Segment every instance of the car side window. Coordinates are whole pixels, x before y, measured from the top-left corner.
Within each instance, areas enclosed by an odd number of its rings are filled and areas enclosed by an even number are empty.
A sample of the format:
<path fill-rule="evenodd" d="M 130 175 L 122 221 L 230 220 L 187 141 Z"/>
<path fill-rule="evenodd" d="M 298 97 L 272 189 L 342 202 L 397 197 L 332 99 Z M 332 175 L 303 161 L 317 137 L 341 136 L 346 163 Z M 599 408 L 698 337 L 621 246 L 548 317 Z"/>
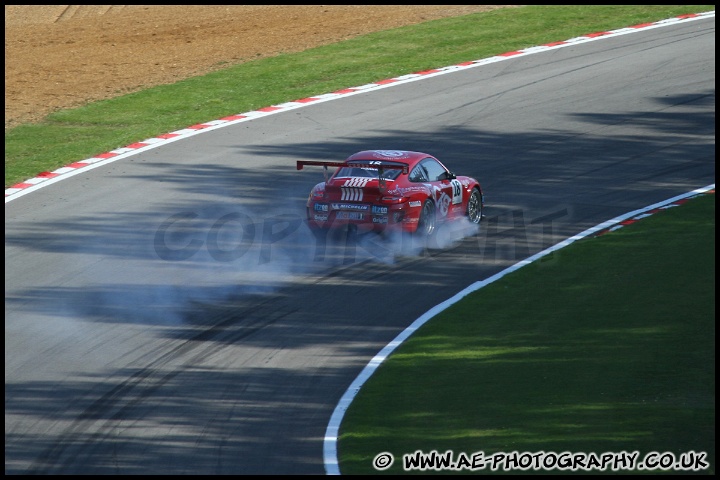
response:
<path fill-rule="evenodd" d="M 432 158 L 426 158 L 421 161 L 420 165 L 426 169 L 428 175 L 429 181 L 437 181 L 445 179 L 446 169 L 438 162 Z"/>
<path fill-rule="evenodd" d="M 425 182 L 429 181 L 427 173 L 421 165 L 417 165 L 411 172 L 409 175 L 409 181 L 418 183 Z"/>

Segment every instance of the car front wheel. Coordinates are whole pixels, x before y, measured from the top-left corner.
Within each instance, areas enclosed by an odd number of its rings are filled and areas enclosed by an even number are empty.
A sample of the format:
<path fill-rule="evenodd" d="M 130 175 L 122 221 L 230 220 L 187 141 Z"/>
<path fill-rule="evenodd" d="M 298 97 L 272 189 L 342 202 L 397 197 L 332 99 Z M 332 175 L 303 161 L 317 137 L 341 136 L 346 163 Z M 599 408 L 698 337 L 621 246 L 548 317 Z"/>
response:
<path fill-rule="evenodd" d="M 475 224 L 479 224 L 482 218 L 482 200 L 480 191 L 475 187 L 472 192 L 468 201 L 467 211 L 467 215 L 470 222 Z"/>

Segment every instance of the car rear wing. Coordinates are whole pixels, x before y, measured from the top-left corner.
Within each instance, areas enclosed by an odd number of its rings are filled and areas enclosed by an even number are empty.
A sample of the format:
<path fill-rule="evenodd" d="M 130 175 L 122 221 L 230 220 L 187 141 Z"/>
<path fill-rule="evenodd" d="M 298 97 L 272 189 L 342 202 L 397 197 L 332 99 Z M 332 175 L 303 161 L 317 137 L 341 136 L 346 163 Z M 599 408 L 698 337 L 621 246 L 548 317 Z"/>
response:
<path fill-rule="evenodd" d="M 327 167 L 341 167 L 362 168 L 373 169 L 377 170 L 380 180 L 383 180 L 383 174 L 384 170 L 402 170 L 403 175 L 408 173 L 408 165 L 391 165 L 379 163 L 370 163 L 354 162 L 350 163 L 346 162 L 318 161 L 297 161 L 297 170 L 302 170 L 304 166 L 320 166 L 324 167 L 325 182 L 328 180 L 328 176 Z"/>

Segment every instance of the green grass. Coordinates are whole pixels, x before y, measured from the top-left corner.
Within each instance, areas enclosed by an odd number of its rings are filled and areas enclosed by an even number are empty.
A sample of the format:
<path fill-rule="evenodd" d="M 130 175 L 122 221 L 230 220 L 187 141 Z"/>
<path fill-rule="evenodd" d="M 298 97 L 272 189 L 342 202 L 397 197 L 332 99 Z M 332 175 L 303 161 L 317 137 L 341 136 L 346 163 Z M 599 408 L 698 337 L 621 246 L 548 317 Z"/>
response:
<path fill-rule="evenodd" d="M 664 19 L 683 14 L 715 10 L 713 5 L 593 6 L 529 6 L 496 10 L 472 15 L 438 20 L 377 33 L 295 54 L 287 54 L 237 65 L 211 74 L 52 114 L 39 123 L 19 126 L 5 133 L 5 187 L 9 186 L 38 174 L 139 141 L 195 124 L 272 105 L 420 71 L 488 57 L 513 50 L 571 38 L 580 35 Z"/>
<path fill-rule="evenodd" d="M 378 473 L 372 467 L 373 456 L 386 451 L 395 454 L 395 464 L 384 473 L 402 473 L 402 454 L 423 451 L 486 452 L 614 452 L 706 452 L 714 473 L 715 389 L 715 196 L 710 193 L 604 236 L 581 240 L 555 253 L 552 262 L 535 262 L 476 292 L 425 324 L 392 354 L 367 381 L 347 411 L 341 426 L 338 447 L 342 474 Z"/>

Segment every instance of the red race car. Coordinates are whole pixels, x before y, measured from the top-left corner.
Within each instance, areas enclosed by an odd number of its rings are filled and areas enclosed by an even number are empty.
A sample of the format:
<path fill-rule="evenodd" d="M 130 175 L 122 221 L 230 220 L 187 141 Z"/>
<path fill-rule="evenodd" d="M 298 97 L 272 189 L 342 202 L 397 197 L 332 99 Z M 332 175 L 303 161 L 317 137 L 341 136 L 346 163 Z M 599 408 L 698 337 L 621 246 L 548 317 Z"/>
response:
<path fill-rule="evenodd" d="M 311 229 L 333 229 L 345 227 L 355 228 L 360 231 L 372 231 L 396 230 L 428 236 L 433 234 L 440 223 L 450 220 L 465 218 L 477 225 L 483 217 L 484 198 L 480 183 L 472 177 L 457 176 L 432 155 L 411 151 L 379 150 L 368 150 L 353 154 L 343 162 L 297 161 L 297 169 L 301 170 L 305 166 L 325 166 L 325 181 L 317 184 L 311 191 L 307 203 L 307 220 Z M 328 180 L 327 167 L 339 167 Z"/>

